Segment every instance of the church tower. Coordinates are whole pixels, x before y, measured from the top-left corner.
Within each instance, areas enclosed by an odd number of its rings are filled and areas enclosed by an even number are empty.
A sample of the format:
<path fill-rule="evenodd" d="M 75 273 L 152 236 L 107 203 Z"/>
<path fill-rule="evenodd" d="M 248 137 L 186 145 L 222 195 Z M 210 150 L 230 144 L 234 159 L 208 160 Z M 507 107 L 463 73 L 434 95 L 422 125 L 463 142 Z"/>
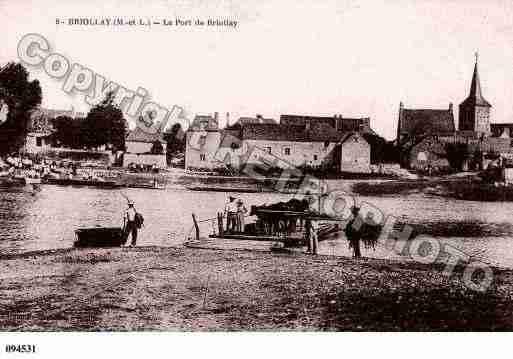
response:
<path fill-rule="evenodd" d="M 490 127 L 490 109 L 492 106 L 482 96 L 480 80 L 478 70 L 478 56 L 476 52 L 476 60 L 469 95 L 459 106 L 459 124 L 458 126 L 460 131 L 471 131 L 482 134 L 488 134 L 491 132 Z"/>

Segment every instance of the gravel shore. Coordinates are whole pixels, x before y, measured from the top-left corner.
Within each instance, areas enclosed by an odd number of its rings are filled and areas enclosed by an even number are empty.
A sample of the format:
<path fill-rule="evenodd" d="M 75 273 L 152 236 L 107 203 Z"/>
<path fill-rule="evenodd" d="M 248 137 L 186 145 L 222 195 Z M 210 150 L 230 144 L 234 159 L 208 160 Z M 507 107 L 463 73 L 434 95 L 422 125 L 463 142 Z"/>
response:
<path fill-rule="evenodd" d="M 485 294 L 465 289 L 460 279 L 461 269 L 452 278 L 445 278 L 435 266 L 373 259 L 356 260 L 349 258 L 238 251 L 226 251 L 183 248 L 138 247 L 128 248 L 48 251 L 0 257 L 0 302 L 2 307 L 0 326 L 1 330 L 100 331 L 153 330 L 218 331 L 228 330 L 331 331 L 346 331 L 459 330 L 513 330 L 512 301 L 513 271 L 494 268 L 494 283 Z"/>

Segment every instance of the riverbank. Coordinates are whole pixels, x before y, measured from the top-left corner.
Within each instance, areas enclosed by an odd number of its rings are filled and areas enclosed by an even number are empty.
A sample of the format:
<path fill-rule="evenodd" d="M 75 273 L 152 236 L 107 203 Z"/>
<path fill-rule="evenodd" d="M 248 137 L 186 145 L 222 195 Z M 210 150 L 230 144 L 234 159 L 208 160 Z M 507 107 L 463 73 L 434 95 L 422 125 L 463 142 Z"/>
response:
<path fill-rule="evenodd" d="M 350 258 L 237 251 L 223 251 L 180 248 L 141 247 L 129 248 L 47 251 L 0 257 L 0 301 L 2 308 L 0 326 L 1 330 L 59 330 L 101 331 L 148 330 L 305 330 L 511 330 L 513 326 L 512 313 L 513 271 L 495 269 L 495 282 L 487 293 L 479 293 L 467 290 L 459 279 L 461 272 L 449 279 L 442 277 L 434 266 L 372 259 L 354 260 Z"/>

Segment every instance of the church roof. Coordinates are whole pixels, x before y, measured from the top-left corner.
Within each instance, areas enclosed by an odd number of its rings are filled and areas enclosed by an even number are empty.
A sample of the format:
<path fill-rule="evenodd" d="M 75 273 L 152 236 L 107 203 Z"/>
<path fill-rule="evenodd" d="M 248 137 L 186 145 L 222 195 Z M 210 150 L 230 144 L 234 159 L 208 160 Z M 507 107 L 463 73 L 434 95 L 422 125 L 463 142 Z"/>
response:
<path fill-rule="evenodd" d="M 447 109 L 401 109 L 398 127 L 399 125 L 398 131 L 400 135 L 428 134 L 426 133 L 437 134 L 450 133 L 455 131 L 454 118 L 452 108 Z"/>
<path fill-rule="evenodd" d="M 478 63 L 476 58 L 476 60 L 472 79 L 469 96 L 463 101 L 461 105 L 468 105 L 477 106 L 492 107 L 489 102 L 485 100 L 482 94 L 480 81 L 478 69 Z"/>

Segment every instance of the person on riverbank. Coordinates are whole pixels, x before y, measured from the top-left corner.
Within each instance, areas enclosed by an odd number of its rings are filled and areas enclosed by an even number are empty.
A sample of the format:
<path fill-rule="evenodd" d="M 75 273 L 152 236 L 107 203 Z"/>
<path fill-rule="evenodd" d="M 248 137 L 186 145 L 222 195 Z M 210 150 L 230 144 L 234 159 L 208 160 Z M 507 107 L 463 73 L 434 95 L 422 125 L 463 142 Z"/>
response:
<path fill-rule="evenodd" d="M 225 209 L 225 215 L 227 220 L 226 225 L 226 231 L 232 233 L 236 231 L 237 229 L 237 216 L 238 208 L 235 197 L 230 196 L 229 198 L 229 202 L 226 204 Z"/>
<path fill-rule="evenodd" d="M 243 202 L 240 198 L 237 201 L 237 232 L 242 233 L 244 232 L 245 228 L 245 216 L 248 211 Z"/>
<path fill-rule="evenodd" d="M 128 238 L 131 234 L 132 237 L 130 246 L 132 247 L 136 245 L 137 238 L 138 234 L 138 227 L 136 223 L 136 217 L 137 213 L 134 206 L 134 202 L 132 201 L 128 201 L 128 208 L 125 215 L 126 220 L 125 235 L 127 239 L 127 243 L 128 242 Z"/>

